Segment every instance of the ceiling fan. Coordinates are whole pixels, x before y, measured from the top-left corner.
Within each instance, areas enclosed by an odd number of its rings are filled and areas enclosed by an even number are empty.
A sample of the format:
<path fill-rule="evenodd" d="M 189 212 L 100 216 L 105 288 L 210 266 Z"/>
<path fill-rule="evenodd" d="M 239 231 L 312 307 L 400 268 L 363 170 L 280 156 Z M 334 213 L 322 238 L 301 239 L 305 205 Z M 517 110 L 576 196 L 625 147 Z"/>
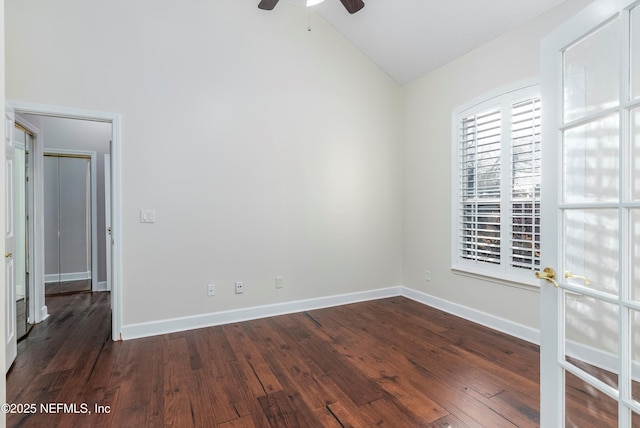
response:
<path fill-rule="evenodd" d="M 341 2 L 349 13 L 352 14 L 358 11 L 363 8 L 365 4 L 363 0 L 340 0 Z M 275 7 L 279 0 L 261 0 L 258 6 L 258 8 L 265 10 L 271 10 Z M 307 3 L 308 6 L 314 4 L 315 4 L 320 2 L 324 0 L 316 1 L 308 0 Z"/>

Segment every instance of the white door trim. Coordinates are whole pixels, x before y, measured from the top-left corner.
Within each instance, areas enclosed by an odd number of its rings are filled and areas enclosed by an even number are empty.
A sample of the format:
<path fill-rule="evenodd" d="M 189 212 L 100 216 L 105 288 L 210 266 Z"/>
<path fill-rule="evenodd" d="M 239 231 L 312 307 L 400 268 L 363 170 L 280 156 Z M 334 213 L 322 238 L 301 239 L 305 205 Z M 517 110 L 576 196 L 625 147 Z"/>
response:
<path fill-rule="evenodd" d="M 33 269 L 35 261 L 43 257 L 44 251 L 44 244 L 42 239 L 36 240 L 35 236 L 44 236 L 43 223 L 35 221 L 36 217 L 35 212 L 42 207 L 42 198 L 38 199 L 38 190 L 42 195 L 42 186 L 33 186 L 38 179 L 42 180 L 41 176 L 43 168 L 42 151 L 42 147 L 39 143 L 41 136 L 39 128 L 32 124 L 19 114 L 16 114 L 15 122 L 29 131 L 33 134 L 32 145 L 30 149 L 29 193 L 31 194 L 28 206 L 28 215 L 30 219 L 28 233 L 30 270 L 29 279 L 29 323 L 34 324 L 41 322 L 48 317 L 48 310 L 45 303 L 44 280 L 44 270 L 39 270 Z M 36 284 L 41 284 L 37 288 Z"/>
<path fill-rule="evenodd" d="M 122 316 L 122 293 L 121 250 L 122 246 L 121 223 L 121 115 L 117 113 L 39 104 L 14 101 L 7 102 L 16 112 L 24 114 L 32 114 L 112 123 L 111 166 L 111 177 L 112 201 L 111 205 L 112 233 L 112 273 L 111 277 L 112 283 L 111 295 L 112 317 L 112 340 L 121 340 Z M 41 274 L 44 275 L 43 259 L 39 261 L 35 263 L 42 270 Z"/>

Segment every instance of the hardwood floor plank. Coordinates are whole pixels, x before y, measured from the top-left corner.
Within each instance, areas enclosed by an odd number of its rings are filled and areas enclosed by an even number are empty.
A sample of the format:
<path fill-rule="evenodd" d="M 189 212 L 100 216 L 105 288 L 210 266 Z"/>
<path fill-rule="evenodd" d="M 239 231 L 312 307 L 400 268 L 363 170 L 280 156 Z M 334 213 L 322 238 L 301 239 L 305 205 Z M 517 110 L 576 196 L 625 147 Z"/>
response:
<path fill-rule="evenodd" d="M 436 402 L 450 413 L 454 415 L 467 425 L 473 427 L 515 427 L 512 423 L 497 413 L 492 408 L 477 400 L 477 398 L 469 394 L 468 388 L 455 382 L 450 382 L 442 380 L 430 373 L 428 369 L 413 362 L 420 373 L 420 381 L 430 392 L 430 394 Z"/>
<path fill-rule="evenodd" d="M 453 415 L 450 414 L 429 424 L 429 428 L 465 428 L 469 426 L 466 425 L 461 421 Z"/>
<path fill-rule="evenodd" d="M 199 352 L 199 360 L 202 368 L 195 371 L 198 381 L 198 388 L 197 395 L 203 397 L 210 397 L 209 403 L 212 413 L 216 415 L 217 423 L 222 423 L 235 420 L 250 413 L 246 406 L 237 403 L 244 403 L 245 399 L 241 394 L 242 386 L 238 383 L 228 362 L 223 359 L 217 358 L 216 347 L 221 346 L 220 339 L 225 336 L 217 336 L 207 331 L 193 330 L 195 347 L 189 352 Z"/>
<path fill-rule="evenodd" d="M 216 425 L 220 428 L 255 428 L 252 417 L 249 415 L 237 419 L 232 420 Z"/>
<path fill-rule="evenodd" d="M 447 410 L 431 399 L 428 395 L 414 387 L 410 382 L 404 381 L 399 382 L 397 376 L 389 377 L 385 375 L 384 377 L 379 379 L 378 381 L 386 392 L 393 396 L 407 409 L 419 417 L 422 421 L 431 422 L 440 419 L 450 413 Z"/>
<path fill-rule="evenodd" d="M 272 322 L 261 322 L 257 323 L 248 323 L 245 327 L 247 334 L 256 344 L 260 344 L 265 360 L 280 383 L 287 390 L 296 390 L 312 410 L 326 412 L 325 404 L 333 399 L 330 393 L 324 390 L 316 380 L 313 373 L 319 369 L 313 365 L 311 360 L 304 360 L 297 344 L 285 341 L 278 333 Z"/>
<path fill-rule="evenodd" d="M 241 393 L 245 398 L 233 403 L 238 412 L 241 417 L 250 416 L 253 424 L 257 427 L 270 427 L 269 423 L 257 399 L 260 395 L 254 395 L 255 387 L 249 386 L 250 383 L 255 385 L 256 381 L 253 375 L 248 379 L 246 376 L 246 370 L 247 365 L 239 361 L 235 361 L 230 363 L 229 363 L 233 373 L 233 377 L 238 381 L 241 386 Z"/>
<path fill-rule="evenodd" d="M 537 376 L 534 381 L 518 372 L 505 372 L 502 367 L 495 364 L 495 359 L 488 359 L 483 356 L 454 344 L 439 334 L 434 334 L 428 330 L 413 328 L 405 323 L 406 328 L 397 328 L 402 325 L 402 317 L 383 326 L 375 331 L 375 336 L 385 335 L 384 342 L 392 344 L 401 349 L 412 349 L 412 359 L 419 361 L 427 354 L 433 361 L 428 364 L 434 373 L 438 362 L 447 362 L 439 365 L 442 375 L 463 381 L 465 385 L 488 397 L 501 393 L 504 389 L 506 383 L 508 388 L 519 388 L 529 393 L 537 388 Z M 372 323 L 381 313 L 361 311 L 363 317 L 373 316 L 368 323 Z M 379 305 L 376 301 L 370 305 Z M 393 321 L 394 317 L 386 318 Z M 403 338 L 408 343 L 402 343 Z M 357 332 L 362 333 L 363 329 Z"/>
<path fill-rule="evenodd" d="M 313 414 L 302 400 L 297 392 L 288 394 L 283 391 L 277 391 L 258 398 L 258 400 L 271 426 L 320 428 L 323 428 L 319 421 L 313 415 Z"/>
<path fill-rule="evenodd" d="M 377 415 L 375 422 L 375 426 L 390 427 L 417 427 L 425 425 L 425 421 L 403 406 L 390 395 L 386 394 L 381 398 L 370 402 L 362 407 L 373 415 Z"/>
<path fill-rule="evenodd" d="M 534 427 L 540 424 L 540 416 L 537 408 L 539 401 L 538 397 L 533 397 L 521 394 L 516 391 L 505 391 L 491 398 L 491 406 L 501 415 L 519 427 L 525 427 L 529 426 Z"/>
<path fill-rule="evenodd" d="M 195 427 L 195 417 L 190 395 L 190 390 L 192 386 L 190 375 L 191 368 L 187 346 L 187 342 L 184 336 L 170 336 L 166 339 L 164 374 L 165 381 L 164 390 L 164 421 L 165 425 L 169 425 L 183 427 Z"/>
<path fill-rule="evenodd" d="M 478 415 L 486 413 L 487 408 L 481 403 L 476 402 L 472 397 L 467 397 L 463 400 L 460 391 L 466 394 L 468 389 L 467 385 L 449 379 L 450 374 L 448 370 L 438 376 L 446 380 L 446 386 L 434 393 L 433 387 L 441 383 L 436 381 L 436 376 L 430 373 L 433 378 L 430 382 L 414 384 L 416 379 L 423 379 L 425 374 L 421 372 L 422 367 L 416 362 L 397 352 L 397 348 L 383 343 L 391 339 L 387 334 L 383 332 L 384 341 L 378 342 L 372 340 L 365 342 L 356 347 L 360 351 L 356 359 L 362 362 L 360 370 L 366 370 L 369 376 L 384 379 L 382 382 L 395 377 L 402 385 L 409 384 L 412 389 L 428 391 L 428 395 L 437 397 L 432 400 L 427 397 L 423 402 L 424 407 L 433 409 L 433 413 L 429 412 L 426 421 L 428 422 L 438 419 L 449 412 L 454 413 L 463 411 L 457 407 L 446 409 L 450 402 L 446 400 L 438 401 L 448 395 L 455 394 L 457 401 L 465 402 L 465 407 L 478 409 Z M 501 426 L 509 426 L 503 418 L 498 417 L 492 413 L 488 413 L 489 417 L 485 422 Z M 430 356 L 426 359 L 431 371 L 435 366 L 436 370 L 442 366 L 442 361 L 434 361 L 434 357 Z M 347 330 L 343 330 L 345 337 L 350 337 Z M 361 341 L 367 335 L 360 335 Z M 473 426 L 473 418 L 468 422 Z M 353 337 L 357 337 L 356 333 L 352 332 Z M 420 357 L 419 353 L 413 356 Z M 337 325 L 331 327 L 337 329 Z M 365 354 L 364 350 L 368 350 Z M 481 424 L 477 426 L 485 426 Z"/>
<path fill-rule="evenodd" d="M 230 344 L 236 355 L 242 356 L 241 362 L 243 362 L 247 373 L 251 373 L 245 379 L 250 380 L 255 378 L 255 382 L 251 382 L 254 397 L 258 397 L 270 393 L 282 390 L 282 387 L 265 362 L 260 352 L 254 345 L 243 330 L 242 326 L 238 323 L 227 325 L 222 327 Z"/>
<path fill-rule="evenodd" d="M 341 402 L 337 401 L 336 402 L 328 403 L 326 406 L 326 408 L 331 415 L 335 422 L 342 428 L 350 428 L 354 427 L 367 426 L 359 421 L 355 414 L 347 409 Z"/>
<path fill-rule="evenodd" d="M 370 378 L 374 380 L 386 391 L 392 394 L 409 410 L 420 415 L 423 420 L 430 421 L 437 420 L 448 412 L 408 383 L 407 373 L 397 361 L 388 359 L 388 354 L 397 352 L 383 341 L 371 338 L 348 329 L 344 329 L 337 325 L 331 325 L 332 330 L 341 332 L 339 342 L 336 346 L 340 353 L 350 360 L 355 366 Z"/>

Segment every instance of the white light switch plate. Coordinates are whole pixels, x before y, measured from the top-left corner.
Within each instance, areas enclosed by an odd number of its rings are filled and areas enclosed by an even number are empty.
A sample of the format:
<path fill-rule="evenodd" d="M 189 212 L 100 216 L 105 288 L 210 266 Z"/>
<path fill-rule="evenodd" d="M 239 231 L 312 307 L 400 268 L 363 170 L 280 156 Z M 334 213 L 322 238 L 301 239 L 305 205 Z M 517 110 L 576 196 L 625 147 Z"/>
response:
<path fill-rule="evenodd" d="M 140 222 L 143 223 L 155 223 L 155 210 L 149 209 L 143 209 L 141 210 L 140 211 Z"/>

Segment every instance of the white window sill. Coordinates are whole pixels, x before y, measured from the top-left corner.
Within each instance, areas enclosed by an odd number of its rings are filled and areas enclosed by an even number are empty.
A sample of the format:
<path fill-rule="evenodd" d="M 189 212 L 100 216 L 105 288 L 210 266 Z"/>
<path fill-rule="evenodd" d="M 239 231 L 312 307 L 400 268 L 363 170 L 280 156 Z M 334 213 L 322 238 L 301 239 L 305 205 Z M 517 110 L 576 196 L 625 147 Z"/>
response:
<path fill-rule="evenodd" d="M 499 284 L 521 289 L 528 291 L 539 293 L 540 288 L 539 284 L 539 280 L 534 277 L 534 273 L 531 272 L 532 279 L 531 280 L 515 278 L 516 279 L 498 277 L 484 272 L 476 271 L 469 269 L 463 269 L 455 267 L 450 268 L 454 274 L 467 277 Z"/>

